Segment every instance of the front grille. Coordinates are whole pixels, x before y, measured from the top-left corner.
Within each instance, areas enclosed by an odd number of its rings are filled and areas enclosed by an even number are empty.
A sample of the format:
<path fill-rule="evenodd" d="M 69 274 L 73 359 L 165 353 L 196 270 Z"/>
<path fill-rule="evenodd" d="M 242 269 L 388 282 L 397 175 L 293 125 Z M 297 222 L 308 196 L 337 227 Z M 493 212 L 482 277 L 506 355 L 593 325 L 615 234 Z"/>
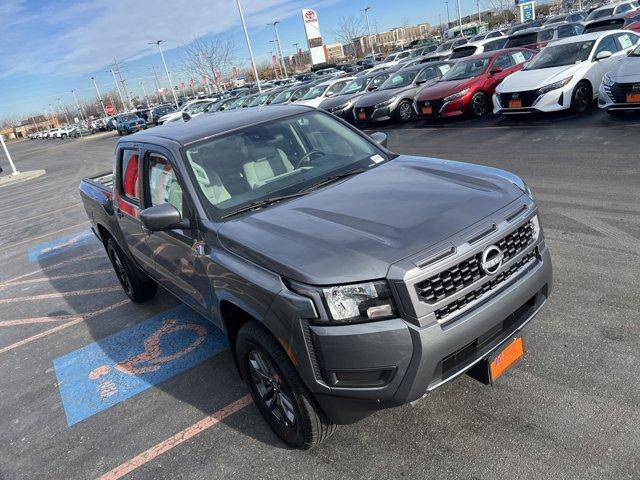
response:
<path fill-rule="evenodd" d="M 365 113 L 367 119 L 371 118 L 373 116 L 374 110 L 375 110 L 373 106 L 368 106 L 370 107 L 359 107 L 355 108 L 355 111 L 356 119 L 359 119 L 359 114 L 361 113 Z"/>
<path fill-rule="evenodd" d="M 635 85 L 638 85 L 638 82 L 634 83 L 614 83 L 613 85 L 604 87 L 607 94 L 613 99 L 615 103 L 627 103 L 626 96 L 629 93 L 639 93 L 638 91 L 634 91 L 633 89 Z"/>
<path fill-rule="evenodd" d="M 470 292 L 466 295 L 458 299 L 435 311 L 435 317 L 439 320 L 463 308 L 467 305 L 495 288 L 521 269 L 529 262 L 534 259 L 537 251 L 533 250 L 525 256 L 484 284 L 479 288 Z"/>
<path fill-rule="evenodd" d="M 419 115 L 423 115 L 422 110 L 422 106 L 432 106 L 432 115 L 438 115 L 444 104 L 444 99 L 435 99 L 437 100 L 419 101 L 415 102 L 417 111 Z"/>
<path fill-rule="evenodd" d="M 500 94 L 500 102 L 503 108 L 509 108 L 509 100 L 515 100 L 513 96 L 517 94 L 517 99 L 522 100 L 522 108 L 527 108 L 532 107 L 534 103 L 539 96 L 536 89 L 530 91 L 503 93 Z"/>

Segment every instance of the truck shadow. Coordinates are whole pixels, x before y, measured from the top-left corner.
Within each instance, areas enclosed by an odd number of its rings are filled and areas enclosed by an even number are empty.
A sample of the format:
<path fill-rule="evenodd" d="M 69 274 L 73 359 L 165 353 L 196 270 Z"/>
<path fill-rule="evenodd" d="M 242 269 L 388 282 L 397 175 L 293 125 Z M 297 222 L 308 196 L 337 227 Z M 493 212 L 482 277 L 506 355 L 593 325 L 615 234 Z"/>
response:
<path fill-rule="evenodd" d="M 95 239 L 87 244 L 57 251 L 55 255 L 44 255 L 36 261 L 42 271 L 26 279 L 30 281 L 41 281 L 38 288 L 65 299 L 66 309 L 47 310 L 46 301 L 38 307 L 38 316 L 63 317 L 62 324 L 70 318 L 86 317 L 79 324 L 70 326 L 69 330 L 85 328 L 94 342 L 77 343 L 79 335 L 67 336 L 63 357 L 91 346 L 92 358 L 97 355 L 106 360 L 104 365 L 92 370 L 86 380 L 87 398 L 98 395 L 87 403 L 111 401 L 108 397 L 137 383 L 145 385 L 144 390 L 148 388 L 158 389 L 182 403 L 195 407 L 205 416 L 209 416 L 247 395 L 248 391 L 239 375 L 223 334 L 216 326 L 176 300 L 168 291 L 160 288 L 155 298 L 143 304 L 136 304 L 130 301 L 121 289 L 102 245 Z M 270 430 L 251 403 L 222 423 L 262 443 L 283 449 L 287 448 Z M 134 415 L 129 418 L 116 413 L 115 404 L 95 413 L 98 422 L 106 421 L 111 428 L 138 429 Z M 168 414 L 179 417 L 182 410 L 186 419 L 192 418 L 185 409 L 176 408 L 175 401 L 165 405 L 153 404 L 154 416 L 160 420 Z M 166 318 L 159 328 L 142 331 L 151 321 L 176 308 L 179 313 L 173 320 L 184 323 L 177 326 L 168 325 Z M 128 403 L 127 411 L 131 411 L 131 403 L 139 403 L 142 410 L 150 407 L 143 390 L 121 400 Z M 198 351 L 216 340 L 218 347 L 205 353 Z M 82 427 L 82 422 L 74 426 L 68 410 L 67 418 L 72 428 Z M 196 355 L 196 359 L 184 366 L 188 355 Z M 113 373 L 119 373 L 122 381 L 123 373 L 126 378 L 121 383 Z M 156 383 L 154 379 L 158 373 L 162 379 Z M 194 421 L 185 420 L 182 425 L 188 425 Z"/>

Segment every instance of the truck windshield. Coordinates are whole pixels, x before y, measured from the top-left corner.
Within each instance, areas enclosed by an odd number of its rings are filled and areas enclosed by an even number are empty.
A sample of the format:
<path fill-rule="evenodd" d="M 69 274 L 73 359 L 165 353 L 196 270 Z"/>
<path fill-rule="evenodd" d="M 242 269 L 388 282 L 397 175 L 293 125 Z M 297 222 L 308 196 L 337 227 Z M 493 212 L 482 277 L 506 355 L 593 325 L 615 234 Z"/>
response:
<path fill-rule="evenodd" d="M 189 167 L 203 203 L 211 219 L 218 220 L 251 203 L 310 190 L 317 184 L 321 184 L 329 178 L 362 168 L 372 167 L 388 159 L 384 151 L 329 115 L 321 112 L 310 112 L 248 127 L 229 134 L 206 140 L 184 149 L 185 163 Z"/>

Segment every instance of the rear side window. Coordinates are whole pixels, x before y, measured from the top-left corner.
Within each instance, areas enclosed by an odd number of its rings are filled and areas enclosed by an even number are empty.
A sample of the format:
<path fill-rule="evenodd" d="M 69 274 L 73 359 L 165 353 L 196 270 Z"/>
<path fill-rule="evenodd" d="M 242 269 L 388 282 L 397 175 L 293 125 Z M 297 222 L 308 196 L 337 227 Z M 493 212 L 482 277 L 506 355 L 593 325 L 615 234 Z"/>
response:
<path fill-rule="evenodd" d="M 506 37 L 500 39 L 489 42 L 484 45 L 484 52 L 489 52 L 498 50 L 502 49 L 506 41 Z"/>
<path fill-rule="evenodd" d="M 511 59 L 509 54 L 503 54 L 498 56 L 495 60 L 493 64 L 493 68 L 498 68 L 507 69 L 511 67 L 512 65 Z"/>
<path fill-rule="evenodd" d="M 527 45 L 537 44 L 538 40 L 538 34 L 535 32 L 516 36 L 508 39 L 505 45 L 505 48 L 520 47 Z"/>
<path fill-rule="evenodd" d="M 137 202 L 139 201 L 139 156 L 137 150 L 123 150 L 120 170 L 121 174 L 121 193 L 130 200 Z"/>

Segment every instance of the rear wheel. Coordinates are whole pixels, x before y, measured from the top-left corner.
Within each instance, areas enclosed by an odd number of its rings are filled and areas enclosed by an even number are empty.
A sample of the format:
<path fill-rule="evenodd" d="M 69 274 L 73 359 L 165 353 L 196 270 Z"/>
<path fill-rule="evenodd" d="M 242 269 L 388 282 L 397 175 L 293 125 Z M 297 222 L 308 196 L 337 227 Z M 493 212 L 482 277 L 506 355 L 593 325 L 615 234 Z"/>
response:
<path fill-rule="evenodd" d="M 574 89 L 572 96 L 571 105 L 571 110 L 576 113 L 583 113 L 590 109 L 591 105 L 593 101 L 593 93 L 590 84 L 587 82 L 580 82 Z"/>
<path fill-rule="evenodd" d="M 472 97 L 471 104 L 471 112 L 474 117 L 478 119 L 484 117 L 488 113 L 489 109 L 489 101 L 486 95 L 482 92 L 478 92 Z"/>
<path fill-rule="evenodd" d="M 157 294 L 157 283 L 140 270 L 125 254 L 112 237 L 107 242 L 106 247 L 107 253 L 114 269 L 116 276 L 127 296 L 134 302 L 141 303 L 151 299 Z"/>
<path fill-rule="evenodd" d="M 256 406 L 269 425 L 279 438 L 292 447 L 300 449 L 309 449 L 319 444 L 335 432 L 337 426 L 329 421 L 320 409 L 299 376 L 290 360 L 278 342 L 262 325 L 254 320 L 242 326 L 236 339 L 236 353 L 242 375 L 246 382 Z"/>
<path fill-rule="evenodd" d="M 398 105 L 396 109 L 396 116 L 398 121 L 403 122 L 407 122 L 413 119 L 413 112 L 411 104 L 408 100 L 402 100 Z"/>

